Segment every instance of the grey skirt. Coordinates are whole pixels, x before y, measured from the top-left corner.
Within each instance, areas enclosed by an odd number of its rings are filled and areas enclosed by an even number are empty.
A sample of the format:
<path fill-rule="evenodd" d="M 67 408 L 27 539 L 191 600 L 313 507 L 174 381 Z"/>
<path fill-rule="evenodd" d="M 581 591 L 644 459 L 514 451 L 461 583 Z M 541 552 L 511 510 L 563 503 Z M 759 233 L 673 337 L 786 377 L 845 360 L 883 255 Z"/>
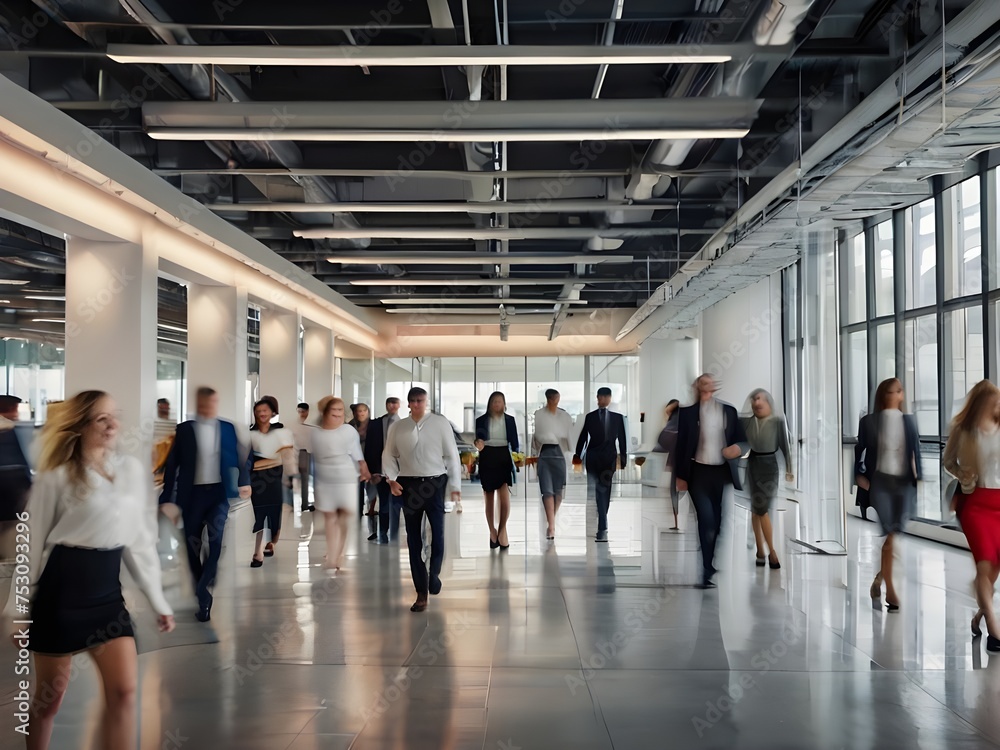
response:
<path fill-rule="evenodd" d="M 884 534 L 899 533 L 903 531 L 916 512 L 917 496 L 917 488 L 911 479 L 876 472 L 871 481 L 870 502 L 877 514 Z"/>
<path fill-rule="evenodd" d="M 747 488 L 751 503 L 751 510 L 756 515 L 764 515 L 768 513 L 772 503 L 777 494 L 779 482 L 779 468 L 776 454 L 756 454 L 751 452 L 748 459 L 746 472 Z"/>
<path fill-rule="evenodd" d="M 539 486 L 542 497 L 551 496 L 562 493 L 566 485 L 567 468 L 565 458 L 559 445 L 544 445 L 540 452 L 537 465 L 537 471 Z"/>

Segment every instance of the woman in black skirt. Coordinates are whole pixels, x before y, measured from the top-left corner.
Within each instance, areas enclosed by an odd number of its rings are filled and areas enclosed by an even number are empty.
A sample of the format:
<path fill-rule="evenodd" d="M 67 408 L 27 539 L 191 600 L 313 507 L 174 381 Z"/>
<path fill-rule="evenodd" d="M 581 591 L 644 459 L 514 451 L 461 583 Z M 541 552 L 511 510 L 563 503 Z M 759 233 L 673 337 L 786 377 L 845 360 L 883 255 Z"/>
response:
<path fill-rule="evenodd" d="M 271 397 L 264 397 L 253 406 L 255 422 L 251 429 L 251 448 L 247 463 L 251 479 L 252 493 L 251 497 L 255 519 L 253 531 L 256 535 L 255 548 L 250 567 L 262 567 L 264 557 L 272 557 L 280 534 L 283 506 L 283 475 L 291 476 L 297 469 L 297 462 L 292 466 L 294 450 L 294 440 L 290 431 L 269 421 L 275 416 Z M 264 545 L 264 529 L 266 525 L 270 532 L 270 540 Z"/>
<path fill-rule="evenodd" d="M 156 550 L 155 515 L 149 471 L 137 459 L 114 452 L 119 426 L 115 402 L 102 391 L 83 391 L 51 411 L 43 432 L 39 470 L 28 505 L 31 551 L 26 557 L 27 592 L 16 575 L 5 613 L 11 620 L 33 620 L 32 625 L 13 625 L 12 637 L 17 648 L 34 652 L 34 694 L 27 738 L 29 750 L 48 748 L 56 715 L 71 678 L 72 654 L 88 651 L 100 673 L 106 701 L 102 722 L 102 749 L 121 750 L 135 747 L 135 699 L 138 671 L 133 625 L 123 599 L 119 579 L 122 560 L 156 612 L 161 633 L 174 629 L 173 613 L 162 592 L 159 557 Z"/>
<path fill-rule="evenodd" d="M 512 453 L 518 451 L 519 444 L 515 419 L 506 413 L 505 395 L 499 391 L 490 394 L 486 413 L 476 419 L 476 439 L 475 446 L 479 452 L 479 473 L 486 503 L 486 517 L 490 532 L 490 548 L 509 548 L 506 525 L 510 512 L 510 499 L 509 488 L 513 486 L 515 470 Z M 494 527 L 494 494 L 498 498 L 499 512 L 498 524 Z"/>

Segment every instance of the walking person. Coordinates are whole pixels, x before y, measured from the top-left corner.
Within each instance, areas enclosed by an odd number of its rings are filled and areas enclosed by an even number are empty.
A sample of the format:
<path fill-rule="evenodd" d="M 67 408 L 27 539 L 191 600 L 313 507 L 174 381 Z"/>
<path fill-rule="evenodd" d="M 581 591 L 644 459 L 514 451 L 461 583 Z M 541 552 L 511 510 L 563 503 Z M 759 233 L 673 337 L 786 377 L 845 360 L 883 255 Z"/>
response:
<path fill-rule="evenodd" d="M 987 632 L 987 651 L 1000 652 L 1000 625 L 993 607 L 995 585 L 1000 571 L 1000 390 L 988 380 L 982 380 L 971 389 L 962 410 L 952 420 L 949 437 L 942 459 L 943 468 L 958 480 L 959 487 L 952 500 L 952 510 L 956 511 L 976 566 L 975 589 L 978 608 L 971 621 L 971 629 L 974 639 L 982 635 L 980 624 L 985 617 Z"/>
<path fill-rule="evenodd" d="M 83 391 L 64 402 L 56 414 L 51 413 L 43 431 L 38 473 L 29 502 L 32 553 L 29 558 L 29 589 L 27 597 L 12 585 L 5 614 L 14 620 L 32 619 L 30 635 L 12 628 L 11 638 L 18 647 L 32 650 L 34 691 L 26 737 L 29 750 L 48 749 L 56 716 L 72 676 L 72 655 L 87 651 L 99 671 L 106 701 L 99 725 L 103 750 L 130 750 L 136 746 L 136 699 L 138 664 L 133 623 L 122 596 L 119 572 L 123 561 L 154 610 L 161 633 L 174 629 L 173 611 L 163 595 L 154 527 L 156 510 L 148 501 L 152 487 L 148 468 L 133 457 L 115 452 L 119 426 L 116 403 L 102 391 Z M 28 598 L 31 615 L 26 615 L 23 599 Z"/>
<path fill-rule="evenodd" d="M 29 455 L 28 435 L 18 424 L 18 409 L 21 399 L 11 395 L 0 395 L 0 559 L 14 559 L 16 549 L 16 529 L 19 515 L 25 510 L 31 487 L 31 470 L 27 456 Z"/>
<path fill-rule="evenodd" d="M 598 527 L 595 542 L 608 542 L 607 514 L 609 510 L 613 478 L 617 467 L 626 468 L 628 459 L 628 452 L 624 416 L 609 409 L 612 393 L 609 387 L 600 387 L 597 392 L 598 409 L 586 415 L 583 429 L 577 443 L 574 463 L 585 462 L 588 475 L 588 491 L 595 496 L 598 519 Z"/>
<path fill-rule="evenodd" d="M 372 421 L 369 427 L 367 438 L 363 447 L 364 459 L 371 475 L 370 484 L 377 492 L 378 514 L 378 544 L 387 544 L 391 538 L 395 541 L 398 535 L 399 525 L 399 516 L 403 506 L 392 496 L 388 483 L 383 478 L 382 456 L 387 440 L 389 428 L 399 419 L 398 414 L 400 399 L 390 396 L 386 401 L 386 414 Z"/>
<path fill-rule="evenodd" d="M 538 481 L 547 523 L 546 538 L 549 542 L 555 539 L 556 515 L 561 504 L 564 490 L 567 482 L 567 470 L 565 454 L 571 450 L 572 419 L 567 412 L 559 407 L 560 393 L 552 388 L 545 390 L 546 405 L 534 413 L 534 432 L 532 440 L 532 451 L 538 456 L 537 471 Z"/>
<path fill-rule="evenodd" d="M 671 530 L 679 531 L 678 519 L 679 507 L 679 494 L 676 483 L 675 457 L 680 403 L 677 399 L 672 399 L 666 404 L 664 414 L 666 423 L 657 440 L 657 445 L 653 448 L 653 452 L 666 453 L 665 470 L 670 472 L 669 483 L 669 491 L 674 520 Z"/>
<path fill-rule="evenodd" d="M 368 482 L 360 481 L 357 488 L 359 517 L 369 517 L 369 541 L 374 541 L 377 537 L 376 523 L 374 519 L 377 496 L 374 486 L 370 486 Z M 350 406 L 353 415 L 348 424 L 357 431 L 362 448 L 364 449 L 370 422 L 370 410 L 368 404 L 358 403 Z"/>
<path fill-rule="evenodd" d="M 250 567 L 257 568 L 262 566 L 264 558 L 273 556 L 279 538 L 282 522 L 284 477 L 293 475 L 297 470 L 297 462 L 294 453 L 294 439 L 290 431 L 270 422 L 275 415 L 268 396 L 255 403 L 253 410 L 255 421 L 250 430 L 250 454 L 246 465 L 250 473 L 252 490 L 251 500 L 253 505 L 255 521 L 252 532 L 256 535 L 254 551 Z M 265 526 L 270 531 L 270 539 L 265 546 L 263 539 Z"/>
<path fill-rule="evenodd" d="M 196 393 L 196 418 L 180 424 L 165 465 L 160 503 L 174 503 L 180 508 L 189 567 L 193 578 L 198 605 L 197 619 L 203 622 L 209 621 L 212 602 L 212 591 L 221 554 L 223 535 L 229 512 L 230 499 L 251 497 L 250 479 L 244 461 L 240 461 L 240 449 L 234 424 L 218 417 L 219 396 L 213 388 L 199 387 Z"/>
<path fill-rule="evenodd" d="M 402 498 L 411 573 L 417 597 L 410 609 L 415 612 L 426 611 L 429 593 L 435 595 L 441 591 L 440 575 L 444 553 L 444 497 L 449 488 L 452 501 L 461 502 L 461 466 L 451 423 L 444 417 L 427 411 L 427 391 L 413 386 L 407 396 L 410 416 L 391 426 L 383 456 L 383 468 L 393 496 Z M 426 515 L 432 534 L 429 568 L 423 561 L 422 521 Z"/>
<path fill-rule="evenodd" d="M 678 492 L 688 491 L 696 511 L 703 566 L 702 588 L 715 588 L 713 578 L 716 571 L 714 564 L 716 544 L 721 533 L 723 514 L 722 504 L 727 484 L 731 484 L 737 489 L 742 489 L 736 460 L 746 451 L 746 437 L 735 407 L 714 398 L 718 388 L 713 375 L 705 373 L 694 381 L 695 403 L 679 410 L 675 465 Z"/>
<path fill-rule="evenodd" d="M 895 536 L 903 531 L 916 510 L 917 483 L 921 478 L 921 465 L 918 432 L 915 419 L 903 411 L 904 395 L 901 382 L 895 377 L 881 382 L 876 390 L 874 412 L 862 418 L 859 425 L 858 440 L 855 450 L 855 480 L 858 486 L 869 492 L 871 505 L 877 513 L 885 538 L 881 552 L 881 568 L 876 574 L 869 591 L 873 600 L 881 599 L 881 590 L 884 582 L 887 612 L 899 611 L 899 601 L 893 579 L 893 557 Z"/>
<path fill-rule="evenodd" d="M 758 388 L 749 394 L 748 401 L 752 414 L 744 419 L 744 429 L 750 448 L 746 476 L 751 504 L 752 524 L 756 545 L 756 566 L 763 567 L 766 560 L 771 569 L 780 569 L 780 562 L 774 547 L 772 526 L 769 514 L 779 486 L 779 469 L 776 454 L 780 451 L 784 459 L 786 469 L 785 480 L 790 483 L 794 481 L 791 456 L 788 441 L 788 428 L 784 417 L 777 411 L 772 395 L 764 389 Z"/>
<path fill-rule="evenodd" d="M 309 422 L 310 408 L 308 402 L 302 402 L 297 405 L 298 422 L 291 426 L 297 456 L 300 491 L 300 512 L 315 512 L 315 506 L 310 500 L 310 476 L 312 471 L 311 444 L 311 436 L 316 427 Z"/>
<path fill-rule="evenodd" d="M 324 559 L 324 568 L 331 569 L 338 573 L 342 570 L 348 527 L 348 522 L 355 500 L 359 481 L 363 482 L 370 478 L 357 430 L 352 425 L 345 423 L 345 405 L 342 399 L 328 395 L 317 404 L 321 415 L 320 427 L 312 436 L 313 454 L 316 472 L 314 489 L 315 505 L 324 517 L 327 553 Z"/>
<path fill-rule="evenodd" d="M 509 549 L 509 542 L 506 526 L 510 513 L 510 488 L 514 485 L 516 470 L 512 454 L 520 449 L 515 418 L 507 413 L 504 393 L 498 391 L 491 394 L 488 400 L 486 413 L 476 419 L 475 427 L 476 437 L 474 445 L 479 452 L 479 473 L 485 501 L 485 513 L 489 529 L 491 549 Z M 494 526 L 495 511 L 499 518 Z"/>

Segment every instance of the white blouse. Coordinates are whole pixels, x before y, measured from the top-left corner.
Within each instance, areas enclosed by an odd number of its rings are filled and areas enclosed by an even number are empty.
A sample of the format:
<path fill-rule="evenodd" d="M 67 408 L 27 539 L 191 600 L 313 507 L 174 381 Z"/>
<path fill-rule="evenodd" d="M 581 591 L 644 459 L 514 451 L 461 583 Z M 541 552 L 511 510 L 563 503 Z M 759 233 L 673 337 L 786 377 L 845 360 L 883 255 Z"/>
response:
<path fill-rule="evenodd" d="M 316 481 L 338 483 L 359 481 L 359 463 L 364 460 L 359 434 L 354 426 L 345 423 L 334 429 L 318 428 L 312 432 L 312 452 Z"/>
<path fill-rule="evenodd" d="M 29 579 L 31 600 L 35 596 L 37 585 L 51 551 L 56 545 L 103 550 L 124 547 L 123 560 L 132 577 L 145 595 L 154 611 L 162 616 L 174 614 L 162 591 L 160 562 L 156 544 L 156 511 L 149 472 L 135 457 L 113 454 L 107 465 L 113 478 L 111 482 L 95 471 L 87 469 L 87 478 L 92 488 L 84 497 L 78 497 L 79 487 L 71 485 L 65 467 L 37 474 L 32 488 L 28 505 L 30 538 Z M 16 613 L 15 586 L 12 587 L 4 614 L 13 619 L 24 618 Z"/>
<path fill-rule="evenodd" d="M 509 443 L 507 432 L 505 414 L 498 417 L 490 415 L 488 419 L 489 428 L 488 439 L 484 441 L 486 446 L 497 447 L 507 447 Z"/>
<path fill-rule="evenodd" d="M 883 409 L 878 416 L 879 421 L 878 459 L 877 472 L 897 477 L 906 475 L 906 440 L 904 426 L 903 412 L 897 409 Z"/>
<path fill-rule="evenodd" d="M 294 435 L 286 428 L 277 428 L 271 427 L 266 433 L 256 430 L 249 431 L 251 448 L 258 459 L 278 459 L 282 457 L 278 454 L 282 448 L 293 448 L 295 444 Z"/>
<path fill-rule="evenodd" d="M 979 429 L 977 442 L 978 458 L 978 475 L 977 486 L 985 488 L 1000 489 L 1000 428 L 989 433 Z"/>

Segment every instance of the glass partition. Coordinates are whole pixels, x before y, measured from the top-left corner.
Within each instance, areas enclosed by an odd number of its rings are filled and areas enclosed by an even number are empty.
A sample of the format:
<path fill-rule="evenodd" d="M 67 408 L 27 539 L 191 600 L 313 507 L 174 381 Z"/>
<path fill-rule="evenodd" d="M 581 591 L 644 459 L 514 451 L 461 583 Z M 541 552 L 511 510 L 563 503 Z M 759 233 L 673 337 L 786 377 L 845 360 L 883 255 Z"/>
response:
<path fill-rule="evenodd" d="M 47 403 L 64 399 L 64 378 L 65 364 L 63 347 L 44 342 L 9 338 L 0 341 L 0 364 L 3 368 L 4 393 L 19 397 L 23 401 L 20 418 L 26 421 L 31 421 L 35 424 L 43 424 L 46 417 Z"/>

